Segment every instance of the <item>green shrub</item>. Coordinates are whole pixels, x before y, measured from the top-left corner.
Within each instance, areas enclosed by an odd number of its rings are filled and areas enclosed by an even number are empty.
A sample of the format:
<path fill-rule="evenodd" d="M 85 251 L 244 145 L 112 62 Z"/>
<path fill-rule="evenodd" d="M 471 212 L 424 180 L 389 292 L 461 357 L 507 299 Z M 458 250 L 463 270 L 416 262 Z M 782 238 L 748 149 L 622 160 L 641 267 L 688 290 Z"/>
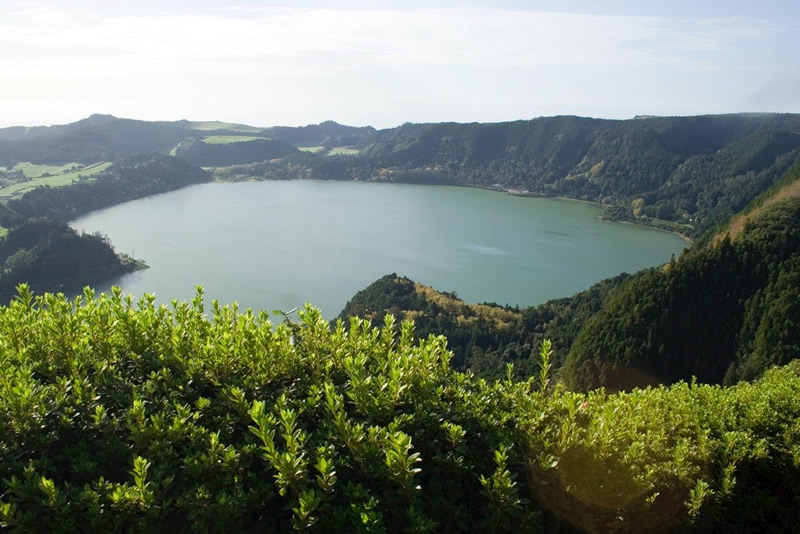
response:
<path fill-rule="evenodd" d="M 415 344 L 412 323 L 396 326 L 390 315 L 379 330 L 359 318 L 331 327 L 313 307 L 304 308 L 298 321 L 272 325 L 267 314 L 214 305 L 207 315 L 200 291 L 192 302 L 158 307 L 148 294 L 136 303 L 118 290 L 96 297 L 90 289 L 76 301 L 49 294 L 35 297 L 22 285 L 17 298 L 0 312 L 0 527 L 14 531 L 192 532 L 309 531 L 321 532 L 530 531 L 753 530 L 790 530 L 798 521 L 800 445 L 800 364 L 774 369 L 757 383 L 725 388 L 684 384 L 615 395 L 569 393 L 551 382 L 544 364 L 540 376 L 519 383 L 509 378 L 493 383 L 450 370 L 445 338 L 432 336 Z"/>

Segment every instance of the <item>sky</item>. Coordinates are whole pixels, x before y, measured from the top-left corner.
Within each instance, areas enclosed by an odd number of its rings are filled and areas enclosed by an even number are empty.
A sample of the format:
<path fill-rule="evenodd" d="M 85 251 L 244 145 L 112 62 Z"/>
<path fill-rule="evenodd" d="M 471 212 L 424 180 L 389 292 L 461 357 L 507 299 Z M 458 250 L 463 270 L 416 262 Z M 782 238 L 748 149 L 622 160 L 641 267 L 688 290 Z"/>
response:
<path fill-rule="evenodd" d="M 385 128 L 408 122 L 495 122 L 564 114 L 619 119 L 642 115 L 686 115 L 743 112 L 800 112 L 800 3 L 796 0 L 759 1 L 717 0 L 453 1 L 283 1 L 140 0 L 136 2 L 0 0 L 0 126 L 70 123 L 97 112 L 144 120 L 216 120 L 262 126 L 311 124 L 326 120 Z"/>

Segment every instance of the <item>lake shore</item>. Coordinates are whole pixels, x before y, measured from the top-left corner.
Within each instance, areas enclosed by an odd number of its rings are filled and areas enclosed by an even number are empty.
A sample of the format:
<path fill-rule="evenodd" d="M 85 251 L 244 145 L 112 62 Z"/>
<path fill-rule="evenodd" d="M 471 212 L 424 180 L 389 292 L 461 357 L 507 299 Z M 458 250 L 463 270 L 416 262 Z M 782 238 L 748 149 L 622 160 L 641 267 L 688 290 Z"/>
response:
<path fill-rule="evenodd" d="M 500 302 L 511 305 L 529 306 L 574 294 L 603 279 L 663 263 L 683 251 L 683 243 L 657 233 L 634 231 L 630 226 L 597 224 L 597 209 L 582 202 L 560 202 L 555 199 L 539 199 L 534 205 L 503 195 L 487 195 L 473 188 L 439 188 L 419 185 L 329 181 L 294 180 L 203 184 L 119 205 L 71 221 L 72 227 L 89 232 L 103 230 L 120 251 L 135 251 L 151 267 L 108 282 L 134 294 L 150 292 L 171 298 L 192 299 L 196 283 L 205 284 L 209 296 L 255 309 L 291 309 L 309 301 L 322 308 L 326 316 L 335 316 L 355 293 L 388 272 L 397 272 L 442 290 L 457 292 L 466 302 Z M 211 212 L 225 217 L 208 217 Z"/>
<path fill-rule="evenodd" d="M 643 224 L 631 221 L 627 221 L 610 219 L 606 219 L 601 216 L 597 218 L 602 222 L 617 223 L 630 225 L 654 230 L 675 235 L 683 241 L 688 247 L 694 245 L 694 240 L 679 232 L 656 227 L 651 225 Z"/>
<path fill-rule="evenodd" d="M 592 200 L 574 198 L 563 196 L 552 196 L 517 188 L 508 188 L 499 184 L 488 185 L 468 184 L 446 184 L 432 183 L 428 184 L 408 183 L 408 185 L 433 185 L 453 187 L 462 187 L 502 193 L 511 196 L 530 198 L 540 198 L 574 202 L 598 206 L 604 209 L 612 205 Z M 635 221 L 629 221 L 614 219 L 608 219 L 599 214 L 598 220 L 602 222 L 608 222 L 621 223 L 655 230 L 672 234 L 681 239 L 688 247 L 694 245 L 694 240 L 679 231 L 664 229 L 653 225 Z M 213 173 L 215 183 L 242 183 L 266 181 L 288 181 L 284 180 L 266 179 L 256 176 L 240 176 L 234 180 L 221 178 Z M 287 180 L 316 181 L 325 182 L 330 180 L 315 178 L 311 179 L 305 178 L 294 178 Z M 405 182 L 385 182 L 377 180 L 368 183 L 407 183 Z M 362 180 L 348 180 L 356 182 L 365 182 Z"/>

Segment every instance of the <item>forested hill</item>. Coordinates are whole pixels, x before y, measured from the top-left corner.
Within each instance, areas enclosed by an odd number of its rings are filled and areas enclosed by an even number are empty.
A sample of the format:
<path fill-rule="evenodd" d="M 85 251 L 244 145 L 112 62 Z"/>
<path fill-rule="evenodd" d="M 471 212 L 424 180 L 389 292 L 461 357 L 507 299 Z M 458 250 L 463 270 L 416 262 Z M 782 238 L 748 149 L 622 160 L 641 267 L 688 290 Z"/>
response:
<path fill-rule="evenodd" d="M 259 162 L 276 158 L 280 158 L 299 151 L 295 147 L 281 140 L 263 139 L 255 138 L 243 142 L 225 143 L 208 143 L 199 138 L 179 144 L 174 151 L 174 155 L 193 164 L 206 167 L 227 166 L 235 164 L 242 164 Z"/>
<path fill-rule="evenodd" d="M 735 115 L 637 119 L 616 121 L 569 117 L 554 117 L 497 124 L 450 124 L 412 125 L 379 132 L 366 141 L 363 157 L 375 160 L 380 167 L 404 172 L 429 170 L 432 175 L 473 185 L 489 186 L 495 183 L 540 194 L 559 195 L 598 201 L 614 205 L 608 217 L 659 223 L 653 219 L 675 222 L 683 232 L 694 237 L 738 211 L 787 171 L 800 156 L 800 115 L 750 115 Z"/>
<path fill-rule="evenodd" d="M 113 277 L 143 266 L 143 264 L 125 256 L 116 254 L 110 242 L 102 235 L 78 234 L 65 223 L 92 210 L 210 180 L 208 173 L 178 158 L 156 154 L 142 154 L 122 158 L 102 171 L 61 187 L 39 186 L 20 197 L 0 204 L 0 225 L 9 232 L 0 241 L 0 302 L 7 302 L 14 294 L 16 285 L 26 282 L 38 292 L 79 290 L 84 285 L 103 282 Z"/>
<path fill-rule="evenodd" d="M 178 189 L 185 186 L 209 181 L 211 177 L 207 172 L 178 158 L 156 154 L 141 154 L 122 158 L 100 173 L 93 175 L 91 180 L 79 181 L 64 187 L 39 187 L 8 203 L 8 207 L 25 217 L 42 217 L 62 221 L 68 221 L 87 212 L 131 200 Z"/>
<path fill-rule="evenodd" d="M 735 240 L 725 239 L 719 245 L 692 249 L 667 266 L 644 271 L 612 293 L 603 309 L 586 323 L 572 347 L 562 374 L 567 384 L 576 389 L 587 389 L 602 385 L 617 389 L 674 381 L 695 376 L 703 382 L 733 382 L 756 377 L 767 367 L 800 357 L 800 262 L 800 198 L 792 198 L 773 205 L 752 220 Z"/>
<path fill-rule="evenodd" d="M 481 376 L 494 379 L 503 375 L 506 363 L 514 363 L 518 377 L 537 373 L 536 346 L 543 338 L 552 338 L 557 348 L 553 363 L 561 379 L 571 389 L 586 390 L 601 386 L 615 390 L 697 378 L 704 383 L 727 383 L 756 378 L 768 368 L 800 357 L 800 206 L 800 198 L 788 198 L 765 207 L 734 240 L 726 239 L 717 245 L 695 246 L 668 265 L 610 279 L 578 294 L 525 309 L 464 303 L 455 297 L 395 275 L 385 276 L 354 296 L 342 313 L 342 318 L 357 314 L 378 323 L 385 312 L 416 321 L 420 335 L 445 334 L 454 353 L 453 364 L 457 369 L 469 369 Z"/>
<path fill-rule="evenodd" d="M 125 119 L 121 119 L 108 115 L 93 115 L 88 118 L 71 124 L 46 127 L 0 129 L 0 165 L 9 165 L 19 162 L 48 163 L 54 164 L 76 162 L 85 164 L 116 159 L 121 155 L 154 152 L 167 152 L 181 140 L 187 137 L 187 131 L 173 124 Z"/>
<path fill-rule="evenodd" d="M 536 195 L 563 196 L 610 204 L 605 217 L 641 222 L 697 237 L 742 209 L 800 159 L 800 116 L 784 114 L 738 114 L 711 116 L 648 118 L 617 121 L 565 116 L 494 124 L 410 124 L 376 132 L 359 143 L 359 156 L 326 158 L 303 154 L 281 162 L 270 162 L 238 171 L 232 168 L 228 175 L 253 174 L 268 178 L 312 177 L 322 179 L 347 179 L 471 185 L 529 192 Z"/>
<path fill-rule="evenodd" d="M 728 221 L 706 234 L 698 244 L 718 244 L 727 237 L 734 239 L 746 228 L 747 224 L 774 204 L 790 198 L 800 197 L 800 164 L 795 166 L 768 189 L 753 199 L 745 209 L 731 217 Z"/>
<path fill-rule="evenodd" d="M 451 365 L 459 371 L 469 370 L 484 378 L 500 378 L 505 376 L 507 363 L 514 363 L 517 376 L 530 376 L 538 371 L 538 346 L 545 338 L 553 342 L 553 362 L 556 369 L 562 365 L 569 348 L 585 321 L 601 309 L 611 290 L 630 278 L 627 273 L 601 282 L 571 297 L 551 300 L 535 307 L 520 308 L 493 304 L 472 304 L 464 302 L 454 294 L 437 290 L 393 273 L 382 277 L 354 295 L 339 316 L 340 320 L 355 316 L 370 320 L 375 327 L 381 325 L 385 314 L 390 313 L 399 320 L 412 320 L 415 325 L 415 333 L 421 340 L 430 335 L 444 335 L 453 354 Z"/>
<path fill-rule="evenodd" d="M 243 125 L 218 122 L 164 121 L 145 121 L 119 118 L 109 115 L 96 114 L 71 124 L 43 127 L 20 127 L 0 128 L 0 165 L 7 166 L 20 162 L 30 162 L 40 164 L 58 164 L 74 162 L 86 164 L 117 159 L 124 155 L 154 152 L 168 154 L 184 142 L 201 141 L 209 136 L 233 141 L 246 140 L 261 140 L 276 144 L 334 146 L 355 145 L 374 132 L 374 128 L 344 126 L 331 121 L 302 127 L 274 127 L 265 129 Z M 274 147 L 261 153 L 255 153 L 250 145 L 243 153 L 243 159 L 236 156 L 244 149 L 235 142 L 205 149 L 226 154 L 217 154 L 211 163 L 198 162 L 198 164 L 213 166 L 261 161 L 286 155 L 290 150 L 276 151 Z M 189 162 L 197 155 L 189 151 Z"/>
<path fill-rule="evenodd" d="M 263 129 L 261 133 L 271 138 L 282 140 L 293 145 L 302 146 L 309 146 L 318 145 L 331 147 L 356 145 L 377 131 L 371 127 L 354 127 L 339 124 L 333 121 L 324 121 L 319 124 L 296 127 L 276 126 Z"/>
<path fill-rule="evenodd" d="M 85 285 L 99 283 L 141 267 L 142 264 L 125 255 L 118 255 L 105 237 L 98 234 L 79 234 L 65 223 L 41 220 L 27 220 L 11 228 L 6 236 L 0 240 L 0 303 L 8 303 L 15 295 L 18 284 L 25 282 L 40 292 L 76 291 Z"/>
<path fill-rule="evenodd" d="M 0 129 L 0 166 L 23 162 L 59 164 L 112 161 L 127 153 L 154 152 L 177 155 L 199 165 L 217 167 L 216 178 L 232 180 L 260 178 L 300 179 L 304 178 L 435 183 L 492 187 L 524 194 L 570 197 L 606 203 L 606 218 L 633 221 L 680 232 L 695 238 L 740 211 L 800 159 L 800 114 L 735 114 L 686 117 L 654 117 L 625 120 L 610 120 L 563 116 L 489 124 L 408 124 L 384 130 L 340 125 L 331 121 L 300 127 L 257 127 L 217 122 L 146 122 L 98 114 L 72 124 L 48 127 Z"/>

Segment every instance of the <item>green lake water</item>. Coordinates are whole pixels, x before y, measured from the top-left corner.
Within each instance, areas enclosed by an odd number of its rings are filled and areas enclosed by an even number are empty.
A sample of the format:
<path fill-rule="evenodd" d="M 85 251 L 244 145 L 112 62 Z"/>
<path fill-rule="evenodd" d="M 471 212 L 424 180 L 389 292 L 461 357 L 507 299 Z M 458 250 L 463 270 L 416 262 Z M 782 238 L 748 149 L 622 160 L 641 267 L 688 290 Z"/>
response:
<path fill-rule="evenodd" d="M 453 291 L 467 302 L 492 302 L 524 306 L 574 294 L 607 277 L 660 264 L 679 254 L 686 245 L 675 235 L 635 226 L 597 221 L 601 208 L 592 204 L 562 200 L 515 197 L 495 192 L 468 188 L 324 181 L 270 181 L 250 183 L 198 185 L 97 211 L 71 222 L 74 229 L 107 234 L 117 250 L 147 261 L 151 268 L 120 277 L 97 289 L 106 290 L 113 284 L 132 294 L 155 293 L 161 303 L 193 298 L 196 284 L 204 284 L 206 296 L 226 304 L 237 300 L 242 308 L 287 310 L 309 302 L 321 308 L 326 317 L 335 317 L 353 294 L 383 275 L 395 272 L 440 290 Z"/>

